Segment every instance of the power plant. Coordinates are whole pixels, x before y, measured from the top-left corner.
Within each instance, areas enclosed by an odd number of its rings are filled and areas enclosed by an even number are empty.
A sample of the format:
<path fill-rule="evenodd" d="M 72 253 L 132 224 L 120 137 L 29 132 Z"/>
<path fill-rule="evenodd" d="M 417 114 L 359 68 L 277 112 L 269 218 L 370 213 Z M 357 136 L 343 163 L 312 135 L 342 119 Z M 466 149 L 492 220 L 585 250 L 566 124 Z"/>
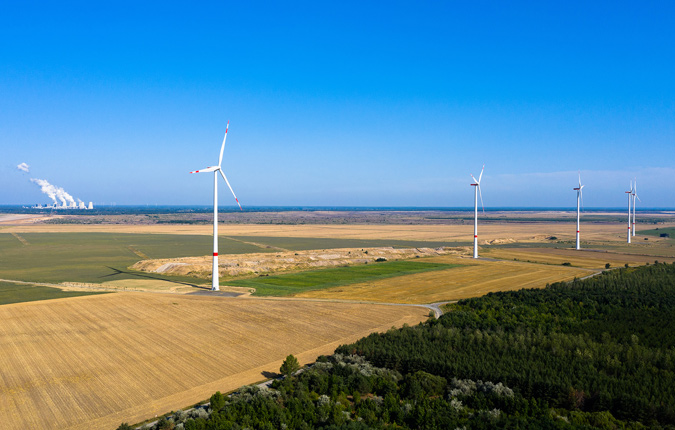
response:
<path fill-rule="evenodd" d="M 53 202 L 51 205 L 45 204 L 46 205 L 37 204 L 31 207 L 33 209 L 84 210 L 93 210 L 93 202 L 89 202 L 87 207 L 83 201 L 77 198 L 78 203 L 76 203 L 75 198 L 61 187 L 53 185 L 44 179 L 30 178 L 31 182 L 39 186 L 42 192 L 48 196 Z M 21 163 L 15 167 L 25 173 L 30 173 L 30 166 L 26 163 Z"/>
<path fill-rule="evenodd" d="M 59 205 L 56 202 L 50 205 L 48 204 L 40 205 L 42 204 L 36 204 L 35 206 L 31 206 L 31 209 L 43 209 L 66 210 L 94 210 L 93 202 L 89 202 L 87 206 L 83 201 L 80 201 L 79 204 L 72 203 Z"/>

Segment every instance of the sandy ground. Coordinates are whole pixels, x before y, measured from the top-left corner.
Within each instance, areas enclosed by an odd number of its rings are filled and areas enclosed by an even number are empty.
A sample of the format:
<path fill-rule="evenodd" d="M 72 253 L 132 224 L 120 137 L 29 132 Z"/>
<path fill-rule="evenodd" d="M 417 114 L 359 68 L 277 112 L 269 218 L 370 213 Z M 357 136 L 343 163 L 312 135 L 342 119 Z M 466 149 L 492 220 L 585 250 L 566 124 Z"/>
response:
<path fill-rule="evenodd" d="M 19 224 L 21 225 L 29 223 L 34 223 L 39 221 L 43 221 L 51 218 L 47 215 L 37 214 L 0 214 L 0 225 L 12 225 Z"/>

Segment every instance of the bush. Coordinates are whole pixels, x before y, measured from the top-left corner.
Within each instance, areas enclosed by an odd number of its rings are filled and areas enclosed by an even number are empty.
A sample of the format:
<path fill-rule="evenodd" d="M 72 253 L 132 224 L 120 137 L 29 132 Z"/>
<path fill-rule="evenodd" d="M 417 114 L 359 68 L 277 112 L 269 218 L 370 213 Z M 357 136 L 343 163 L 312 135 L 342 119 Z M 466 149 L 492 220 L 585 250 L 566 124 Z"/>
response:
<path fill-rule="evenodd" d="M 609 269 L 611 266 L 611 264 L 610 263 L 606 263 L 605 265 L 605 269 Z"/>
<path fill-rule="evenodd" d="M 572 266 L 570 262 L 563 262 L 562 265 L 565 266 Z"/>
<path fill-rule="evenodd" d="M 116 429 L 119 430 L 133 430 L 133 427 L 131 426 L 127 423 L 123 423 Z"/>

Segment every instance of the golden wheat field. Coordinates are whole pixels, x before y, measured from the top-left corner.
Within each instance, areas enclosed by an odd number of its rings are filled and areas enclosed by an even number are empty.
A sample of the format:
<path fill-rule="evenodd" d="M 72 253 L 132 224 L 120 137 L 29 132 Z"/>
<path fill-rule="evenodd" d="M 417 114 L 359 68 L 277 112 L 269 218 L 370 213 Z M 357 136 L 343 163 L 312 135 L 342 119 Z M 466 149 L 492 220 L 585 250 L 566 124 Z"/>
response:
<path fill-rule="evenodd" d="M 374 331 L 382 331 L 405 323 L 414 324 L 426 318 L 428 308 L 280 300 L 232 299 L 161 294 L 118 293 L 0 306 L 0 421 L 5 429 L 96 429 L 115 428 L 122 422 L 137 422 L 159 414 L 185 407 L 207 398 L 217 390 L 226 391 L 263 379 L 261 371 L 275 372 L 288 354 L 295 354 L 303 364 L 313 360 L 319 355 L 331 353 L 340 344 L 356 340 Z"/>
<path fill-rule="evenodd" d="M 527 288 L 543 288 L 548 283 L 568 280 L 593 274 L 593 270 L 569 267 L 505 261 L 494 261 L 476 260 L 451 256 L 428 257 L 423 261 L 461 264 L 465 266 L 445 270 L 421 273 L 327 289 L 310 291 L 299 294 L 295 297 L 352 300 L 365 300 L 379 302 L 418 303 L 427 303 L 456 300 L 484 295 L 489 292 L 506 291 Z"/>
<path fill-rule="evenodd" d="M 652 256 L 588 250 L 561 249 L 555 248 L 524 248 L 516 249 L 495 248 L 483 251 L 483 256 L 491 258 L 536 262 L 539 263 L 559 265 L 568 261 L 573 266 L 577 267 L 597 269 L 604 269 L 606 263 L 610 263 L 612 267 L 622 266 L 626 263 L 630 265 L 641 265 L 652 262 L 656 259 Z M 670 262 L 675 261 L 673 258 L 665 258 L 661 257 L 660 261 Z"/>
<path fill-rule="evenodd" d="M 459 225 L 365 225 L 361 224 L 327 225 L 300 224 L 296 225 L 256 224 L 227 224 L 220 227 L 220 235 L 319 238 L 362 239 L 415 240 L 440 241 L 471 241 L 473 237 L 473 224 Z M 212 235 L 212 225 L 128 225 L 104 224 L 100 225 L 62 224 L 24 224 L 3 226 L 2 232 L 27 233 L 108 232 L 113 233 L 208 235 Z M 545 241 L 547 237 L 554 236 L 561 240 L 574 240 L 574 225 L 560 222 L 543 223 L 524 223 L 489 224 L 479 225 L 479 240 L 483 243 L 516 241 L 521 242 L 536 242 Z M 584 226 L 584 241 L 621 242 L 625 240 L 625 225 L 618 223 L 609 224 L 590 224 Z"/>

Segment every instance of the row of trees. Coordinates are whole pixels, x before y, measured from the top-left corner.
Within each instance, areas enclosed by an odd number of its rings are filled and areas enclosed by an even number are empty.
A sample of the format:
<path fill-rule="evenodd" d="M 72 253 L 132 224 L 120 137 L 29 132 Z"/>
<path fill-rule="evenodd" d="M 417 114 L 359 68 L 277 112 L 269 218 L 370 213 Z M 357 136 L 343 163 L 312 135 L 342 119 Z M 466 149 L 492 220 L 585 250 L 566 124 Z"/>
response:
<path fill-rule="evenodd" d="M 615 270 L 587 280 L 552 285 L 544 289 L 491 294 L 450 305 L 446 314 L 437 320 L 369 336 L 352 344 L 339 347 L 333 356 L 319 358 L 312 368 L 274 383 L 271 388 L 246 387 L 226 398 L 218 393 L 211 398 L 211 407 L 175 414 L 157 423 L 154 427 L 192 430 L 221 429 L 341 429 L 396 428 L 408 429 L 485 428 L 675 428 L 675 340 L 672 328 L 675 324 L 675 265 L 658 264 L 645 267 Z M 290 375 L 298 366 L 289 356 L 282 370 Z"/>

